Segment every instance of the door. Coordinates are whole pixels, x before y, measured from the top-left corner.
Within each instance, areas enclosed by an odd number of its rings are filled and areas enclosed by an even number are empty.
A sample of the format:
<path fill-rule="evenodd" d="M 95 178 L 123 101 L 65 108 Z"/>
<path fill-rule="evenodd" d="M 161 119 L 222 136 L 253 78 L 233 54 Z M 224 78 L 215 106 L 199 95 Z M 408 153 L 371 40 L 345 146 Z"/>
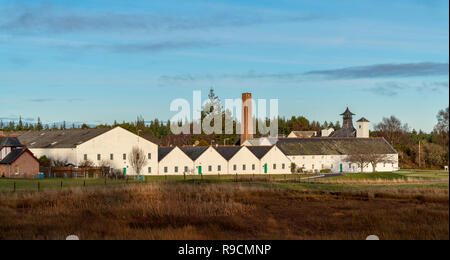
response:
<path fill-rule="evenodd" d="M 125 168 L 123 168 L 123 174 L 126 175 L 127 171 L 127 169 Z"/>
<path fill-rule="evenodd" d="M 264 173 L 267 174 L 268 172 L 268 164 L 264 164 Z"/>
<path fill-rule="evenodd" d="M 343 164 L 340 164 L 340 173 L 344 172 L 343 171 Z"/>
<path fill-rule="evenodd" d="M 202 166 L 198 166 L 198 174 L 201 175 L 202 175 Z"/>

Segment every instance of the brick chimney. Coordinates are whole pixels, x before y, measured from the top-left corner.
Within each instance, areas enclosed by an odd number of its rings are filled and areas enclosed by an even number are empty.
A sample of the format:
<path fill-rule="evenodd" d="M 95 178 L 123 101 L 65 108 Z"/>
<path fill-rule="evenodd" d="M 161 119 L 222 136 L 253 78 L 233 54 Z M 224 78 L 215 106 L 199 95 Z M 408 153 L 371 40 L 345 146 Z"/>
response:
<path fill-rule="evenodd" d="M 253 137 L 253 119 L 252 114 L 253 116 L 252 109 L 252 94 L 250 93 L 243 93 L 242 96 L 242 117 L 241 122 L 242 120 L 241 127 L 241 144 L 243 144 L 246 140 L 254 138 Z"/>

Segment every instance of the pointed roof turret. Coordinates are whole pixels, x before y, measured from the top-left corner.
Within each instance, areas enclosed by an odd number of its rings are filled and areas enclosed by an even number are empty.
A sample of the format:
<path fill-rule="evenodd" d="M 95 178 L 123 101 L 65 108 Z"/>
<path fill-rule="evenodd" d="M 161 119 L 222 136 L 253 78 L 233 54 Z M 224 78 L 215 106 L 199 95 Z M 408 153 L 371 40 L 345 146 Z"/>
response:
<path fill-rule="evenodd" d="M 356 115 L 350 111 L 348 107 L 347 107 L 346 111 L 342 114 L 340 115 L 343 116 L 345 117 L 343 118 L 350 118 L 354 115 Z"/>
<path fill-rule="evenodd" d="M 364 118 L 362 118 L 356 122 L 370 122 L 370 121 L 363 117 Z"/>

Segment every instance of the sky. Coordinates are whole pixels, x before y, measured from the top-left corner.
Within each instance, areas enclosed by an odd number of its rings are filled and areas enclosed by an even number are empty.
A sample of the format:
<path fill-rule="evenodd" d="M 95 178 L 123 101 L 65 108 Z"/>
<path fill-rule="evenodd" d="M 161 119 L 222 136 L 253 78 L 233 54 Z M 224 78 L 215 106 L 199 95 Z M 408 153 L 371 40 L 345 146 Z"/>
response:
<path fill-rule="evenodd" d="M 45 124 L 62 121 L 93 124 L 132 121 L 139 115 L 148 120 L 156 118 L 167 121 L 177 113 L 169 110 L 172 101 L 181 98 L 192 101 L 193 90 L 201 90 L 205 100 L 211 87 L 222 100 L 240 98 L 241 92 L 251 92 L 256 99 L 279 99 L 279 112 L 282 117 L 304 116 L 311 120 L 337 122 L 347 106 L 358 117 L 365 117 L 374 124 L 393 114 L 412 128 L 431 131 L 436 123 L 437 112 L 449 106 L 449 2 L 445 0 L 276 0 L 214 0 L 114 1 L 108 0 L 10 1 L 0 0 L 0 119 L 4 121 L 16 120 L 19 116 L 32 122 L 39 117 Z"/>

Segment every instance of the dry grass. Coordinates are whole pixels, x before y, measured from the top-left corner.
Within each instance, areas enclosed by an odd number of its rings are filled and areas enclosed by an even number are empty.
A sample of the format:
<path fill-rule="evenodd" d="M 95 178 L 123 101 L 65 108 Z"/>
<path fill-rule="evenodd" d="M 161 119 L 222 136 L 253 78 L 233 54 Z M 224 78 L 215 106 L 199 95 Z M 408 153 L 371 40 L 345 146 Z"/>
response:
<path fill-rule="evenodd" d="M 75 189 L 59 192 L 8 194 L 0 195 L 0 239 L 63 239 L 70 234 L 76 234 L 82 239 L 180 239 L 184 240 L 211 239 L 364 239 L 374 233 L 384 239 L 449 239 L 449 206 L 448 191 L 428 189 L 389 190 L 331 193 L 308 191 L 297 191 L 248 186 L 244 184 L 152 184 L 127 186 L 111 188 Z"/>

